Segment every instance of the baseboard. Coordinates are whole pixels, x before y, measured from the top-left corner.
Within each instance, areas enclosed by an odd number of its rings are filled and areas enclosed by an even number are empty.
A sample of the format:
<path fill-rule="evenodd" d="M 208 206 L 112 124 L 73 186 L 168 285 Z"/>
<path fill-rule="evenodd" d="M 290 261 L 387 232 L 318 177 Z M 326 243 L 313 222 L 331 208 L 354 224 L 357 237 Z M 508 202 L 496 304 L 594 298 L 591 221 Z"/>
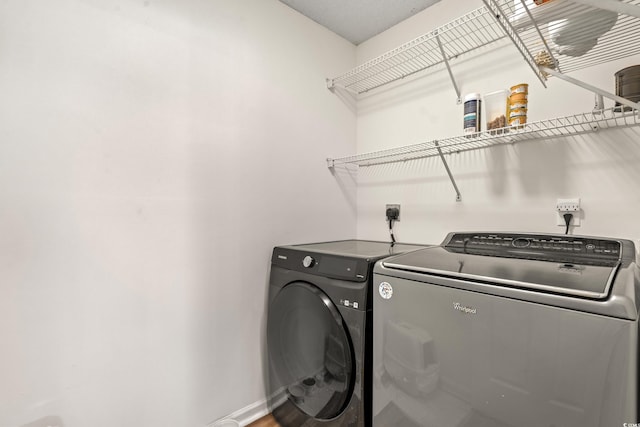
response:
<path fill-rule="evenodd" d="M 269 413 L 268 399 L 263 399 L 236 411 L 229 415 L 222 418 L 223 419 L 232 419 L 238 421 L 241 426 L 245 426 L 263 417 Z M 286 400 L 286 394 L 283 390 L 278 392 L 271 402 L 278 402 Z M 212 427 L 218 421 L 214 421 L 206 427 Z"/>

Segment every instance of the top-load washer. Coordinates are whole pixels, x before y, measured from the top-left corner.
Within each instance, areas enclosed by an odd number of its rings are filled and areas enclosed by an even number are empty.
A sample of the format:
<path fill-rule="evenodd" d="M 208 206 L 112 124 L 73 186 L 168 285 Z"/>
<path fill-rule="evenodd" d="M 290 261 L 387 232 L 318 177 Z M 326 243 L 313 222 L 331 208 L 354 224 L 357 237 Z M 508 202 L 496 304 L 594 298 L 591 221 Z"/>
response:
<path fill-rule="evenodd" d="M 357 240 L 341 241 L 277 247 L 273 250 L 270 279 L 267 330 L 268 362 L 267 392 L 271 412 L 282 427 L 342 426 L 367 427 L 371 425 L 371 289 L 373 264 L 382 258 L 424 248 L 424 246 Z"/>
<path fill-rule="evenodd" d="M 373 424 L 379 427 L 614 427 L 638 424 L 638 306 L 639 278 L 634 245 L 628 240 L 559 235 L 544 235 L 520 233 L 450 233 L 442 245 L 382 260 L 374 267 L 374 341 Z"/>

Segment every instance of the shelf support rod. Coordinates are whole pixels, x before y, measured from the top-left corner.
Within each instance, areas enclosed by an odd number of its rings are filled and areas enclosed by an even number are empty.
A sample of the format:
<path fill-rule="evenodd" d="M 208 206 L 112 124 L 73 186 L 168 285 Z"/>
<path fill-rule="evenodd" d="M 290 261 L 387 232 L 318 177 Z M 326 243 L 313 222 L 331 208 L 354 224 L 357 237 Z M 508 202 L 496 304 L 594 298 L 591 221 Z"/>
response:
<path fill-rule="evenodd" d="M 573 0 L 574 2 L 584 4 L 595 8 L 607 10 L 622 14 L 623 14 L 640 18 L 640 6 L 634 5 L 617 0 Z"/>
<path fill-rule="evenodd" d="M 437 30 L 434 31 L 434 32 L 442 57 L 455 90 L 457 97 L 457 104 L 461 104 L 461 96 L 460 91 L 453 74 L 450 66 L 448 58 L 445 52 Z"/>
<path fill-rule="evenodd" d="M 635 103 L 625 98 L 618 96 L 586 83 L 549 68 L 547 67 L 540 67 L 540 70 L 554 76 L 573 84 L 595 93 L 616 101 L 621 104 L 628 106 L 636 110 L 640 110 L 640 103 Z"/>
<path fill-rule="evenodd" d="M 456 183 L 454 178 L 451 172 L 447 162 L 439 145 L 438 141 L 434 141 L 434 144 L 437 150 L 441 160 L 444 166 L 456 193 L 456 201 L 459 202 L 461 201 L 461 194 Z"/>

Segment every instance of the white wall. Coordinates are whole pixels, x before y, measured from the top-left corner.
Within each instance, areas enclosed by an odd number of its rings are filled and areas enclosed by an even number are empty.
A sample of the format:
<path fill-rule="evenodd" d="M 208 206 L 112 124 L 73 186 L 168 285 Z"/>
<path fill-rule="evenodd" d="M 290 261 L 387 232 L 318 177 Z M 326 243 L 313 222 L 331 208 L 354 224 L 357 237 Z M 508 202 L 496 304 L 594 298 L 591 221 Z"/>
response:
<path fill-rule="evenodd" d="M 263 398 L 262 364 L 264 309 L 270 254 L 273 245 L 355 237 L 356 221 L 354 178 L 348 174 L 331 175 L 324 158 L 355 152 L 355 111 L 327 90 L 323 79 L 355 66 L 355 47 L 274 0 L 62 0 L 58 1 L 8 0 L 0 3 L 0 427 L 201 426 Z"/>
<path fill-rule="evenodd" d="M 358 169 L 358 237 L 388 239 L 384 213 L 385 203 L 401 203 L 401 221 L 396 226 L 396 236 L 400 241 L 411 242 L 440 243 L 448 231 L 462 230 L 564 232 L 563 228 L 556 225 L 555 203 L 557 198 L 580 197 L 584 213 L 581 226 L 573 232 L 579 234 L 640 238 L 640 224 L 637 220 L 640 203 L 638 184 L 640 180 L 640 131 L 637 127 L 622 130 L 618 129 L 580 136 L 520 143 L 446 156 L 462 195 L 462 202 L 456 202 L 454 190 L 439 159 L 433 158 Z M 456 105 L 456 95 L 445 70 L 439 70 L 420 78 L 382 88 L 360 97 L 358 104 L 357 152 L 362 153 L 462 134 L 463 105 Z M 594 94 L 553 77 L 545 90 L 513 46 L 502 43 L 505 47 L 496 51 L 487 49 L 478 57 L 453 61 L 452 68 L 463 94 L 471 92 L 487 93 L 523 82 L 529 83 L 529 120 L 533 121 L 591 111 L 594 104 Z M 425 11 L 358 46 L 358 62 L 363 62 L 483 5 L 479 0 L 444 0 Z M 640 55 L 570 74 L 614 93 L 614 73 L 627 66 L 640 63 Z"/>
<path fill-rule="evenodd" d="M 585 213 L 580 233 L 637 238 L 640 234 L 634 212 L 640 209 L 638 128 L 547 141 L 525 143 L 448 156 L 464 200 L 459 204 L 438 158 L 362 169 L 356 174 L 339 168 L 332 175 L 323 159 L 459 134 L 462 114 L 445 71 L 376 91 L 360 98 L 357 114 L 343 94 L 326 91 L 324 80 L 421 34 L 481 5 L 480 0 L 445 0 L 356 48 L 274 0 L 115 0 L 64 0 L 53 2 L 10 0 L 0 3 L 0 371 L 0 427 L 169 426 L 200 426 L 263 398 L 262 363 L 265 292 L 272 245 L 347 238 L 388 238 L 383 215 L 384 203 L 402 203 L 402 221 L 396 227 L 400 241 L 439 242 L 447 231 L 462 229 L 560 231 L 553 223 L 555 198 L 581 196 Z M 554 79 L 544 90 L 512 48 L 471 61 L 460 61 L 453 66 L 463 92 L 487 92 L 524 81 L 530 83 L 530 120 L 591 110 L 593 95 Z M 613 72 L 640 61 L 634 58 L 575 73 L 613 91 Z"/>

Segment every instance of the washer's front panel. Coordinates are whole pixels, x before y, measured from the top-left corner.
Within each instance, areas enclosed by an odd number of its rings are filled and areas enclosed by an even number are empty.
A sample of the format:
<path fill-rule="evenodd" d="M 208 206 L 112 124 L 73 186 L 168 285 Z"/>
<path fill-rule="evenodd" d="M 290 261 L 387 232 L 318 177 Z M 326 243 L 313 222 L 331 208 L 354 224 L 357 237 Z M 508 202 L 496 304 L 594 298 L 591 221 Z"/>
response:
<path fill-rule="evenodd" d="M 410 427 L 416 426 L 463 427 L 471 426 L 518 427 L 562 426 L 567 427 L 610 427 L 636 422 L 637 340 L 637 322 L 590 314 L 376 274 L 374 278 L 374 361 L 373 406 L 374 426 L 383 427 L 397 426 Z"/>

